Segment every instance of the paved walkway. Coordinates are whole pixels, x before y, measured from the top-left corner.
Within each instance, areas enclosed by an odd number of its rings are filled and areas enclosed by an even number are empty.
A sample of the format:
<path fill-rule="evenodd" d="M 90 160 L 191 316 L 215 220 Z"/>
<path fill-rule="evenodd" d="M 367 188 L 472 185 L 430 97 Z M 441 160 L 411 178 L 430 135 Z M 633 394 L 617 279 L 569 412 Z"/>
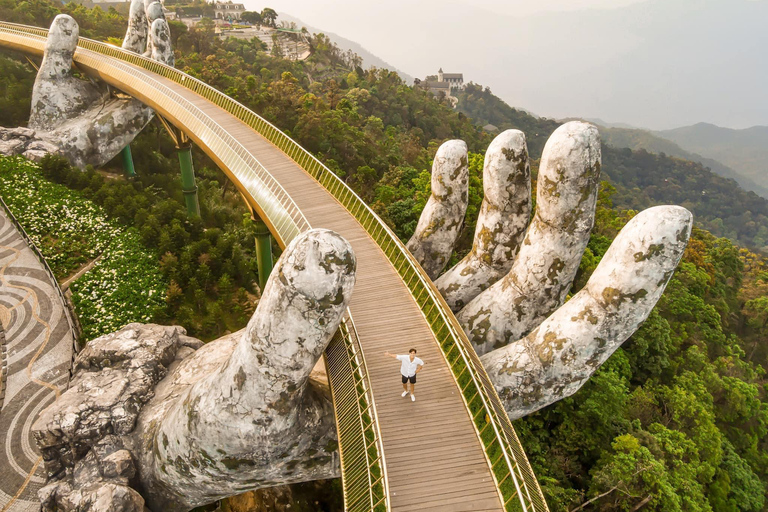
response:
<path fill-rule="evenodd" d="M 52 402 L 66 386 L 72 355 L 73 340 L 64 312 L 64 307 L 49 276 L 4 211 L 0 206 L 0 320 L 5 331 L 5 354 L 8 371 L 4 398 L 1 403 L 0 418 L 0 512 L 40 511 L 40 505 L 37 499 L 37 491 L 46 482 L 42 462 L 31 434 L 31 427 L 39 412 Z"/>

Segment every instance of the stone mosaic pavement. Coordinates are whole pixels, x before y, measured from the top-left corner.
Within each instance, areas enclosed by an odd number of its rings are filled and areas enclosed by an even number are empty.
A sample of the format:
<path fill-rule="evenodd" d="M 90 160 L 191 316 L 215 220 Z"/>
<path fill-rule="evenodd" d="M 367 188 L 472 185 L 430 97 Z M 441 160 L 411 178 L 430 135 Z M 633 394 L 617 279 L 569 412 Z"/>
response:
<path fill-rule="evenodd" d="M 40 510 L 36 492 L 45 482 L 42 460 L 36 449 L 31 433 L 31 427 L 40 411 L 55 400 L 66 387 L 73 350 L 73 339 L 62 302 L 50 277 L 4 211 L 0 206 L 0 321 L 5 332 L 4 351 L 0 347 L 0 366 L 7 365 L 6 383 L 1 384 L 0 401 L 0 512 L 23 512 Z"/>

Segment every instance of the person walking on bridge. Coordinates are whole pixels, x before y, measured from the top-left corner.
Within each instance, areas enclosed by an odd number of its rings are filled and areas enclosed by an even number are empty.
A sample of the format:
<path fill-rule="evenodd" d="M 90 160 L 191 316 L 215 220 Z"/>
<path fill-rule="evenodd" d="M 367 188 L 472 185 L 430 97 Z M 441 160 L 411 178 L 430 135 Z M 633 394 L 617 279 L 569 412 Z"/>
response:
<path fill-rule="evenodd" d="M 401 361 L 401 372 L 403 388 L 404 390 L 401 396 L 406 397 L 408 393 L 408 384 L 410 381 L 410 388 L 411 400 L 415 402 L 415 392 L 416 374 L 421 371 L 425 363 L 420 358 L 416 357 L 417 350 L 415 348 L 411 348 L 408 355 L 398 355 L 392 354 L 387 351 L 384 355 L 389 356 Z"/>

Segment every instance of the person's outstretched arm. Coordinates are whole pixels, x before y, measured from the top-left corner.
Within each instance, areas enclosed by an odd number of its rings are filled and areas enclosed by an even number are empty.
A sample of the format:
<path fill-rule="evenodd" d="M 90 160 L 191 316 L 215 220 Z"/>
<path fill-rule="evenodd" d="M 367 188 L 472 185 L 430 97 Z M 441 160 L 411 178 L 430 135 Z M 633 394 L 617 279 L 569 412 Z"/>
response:
<path fill-rule="evenodd" d="M 384 355 L 387 356 L 391 357 L 395 359 L 398 359 L 398 356 L 396 354 L 392 354 L 387 351 L 385 351 Z"/>

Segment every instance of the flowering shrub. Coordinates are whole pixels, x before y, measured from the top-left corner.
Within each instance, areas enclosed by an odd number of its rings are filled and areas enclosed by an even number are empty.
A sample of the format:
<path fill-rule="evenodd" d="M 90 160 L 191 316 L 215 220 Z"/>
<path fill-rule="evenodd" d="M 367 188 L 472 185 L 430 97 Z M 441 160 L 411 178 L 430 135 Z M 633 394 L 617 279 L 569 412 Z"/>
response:
<path fill-rule="evenodd" d="M 0 193 L 6 203 L 43 254 L 57 278 L 62 279 L 103 252 L 121 230 L 115 223 L 107 219 L 103 209 L 64 186 L 47 181 L 43 176 L 38 165 L 20 157 L 0 157 Z"/>
<path fill-rule="evenodd" d="M 89 340 L 116 330 L 129 322 L 151 322 L 158 308 L 164 307 L 167 284 L 161 273 L 157 255 L 142 244 L 141 238 L 136 230 L 123 228 L 108 218 L 103 209 L 73 190 L 45 179 L 38 165 L 20 157 L 0 157 L 0 194 L 38 247 L 58 278 L 62 279 L 90 260 L 102 255 L 96 265 L 71 285 L 75 310 L 83 330 L 83 340 Z"/>
<path fill-rule="evenodd" d="M 105 251 L 102 257 L 91 270 L 71 285 L 73 300 L 83 331 L 83 339 L 88 340 L 112 332 L 131 322 L 151 322 L 157 309 L 164 307 L 167 284 L 163 278 L 157 262 L 157 256 L 144 247 L 136 230 L 131 228 L 120 234 Z"/>

